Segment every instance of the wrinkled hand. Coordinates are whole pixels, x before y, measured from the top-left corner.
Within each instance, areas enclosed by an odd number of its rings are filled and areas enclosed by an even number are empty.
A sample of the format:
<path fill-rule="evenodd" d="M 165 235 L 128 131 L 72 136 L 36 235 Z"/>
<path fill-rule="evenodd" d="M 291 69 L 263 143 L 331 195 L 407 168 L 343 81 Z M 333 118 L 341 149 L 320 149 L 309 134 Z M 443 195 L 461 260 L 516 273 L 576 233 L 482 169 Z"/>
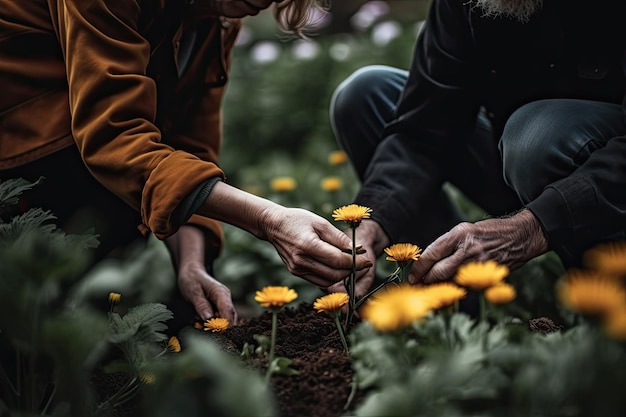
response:
<path fill-rule="evenodd" d="M 538 221 L 527 208 L 512 216 L 507 218 L 488 219 L 474 223 L 461 223 L 437 239 L 425 249 L 418 261 L 413 263 L 409 277 L 409 282 L 429 284 L 449 280 L 454 276 L 458 267 L 467 262 L 493 260 L 508 267 L 513 270 L 521 266 L 531 259 L 548 251 L 548 244 Z"/>
<path fill-rule="evenodd" d="M 219 282 L 207 272 L 204 264 L 193 262 L 187 262 L 179 268 L 178 279 L 178 286 L 181 293 L 184 298 L 193 305 L 197 313 L 203 321 L 216 316 L 228 319 L 230 323 L 235 324 L 237 321 L 237 314 L 233 304 L 230 290 L 223 284 Z"/>
<path fill-rule="evenodd" d="M 383 249 L 389 245 L 389 239 L 377 222 L 372 220 L 363 220 L 355 233 L 356 239 L 356 244 L 361 246 L 365 251 L 364 256 L 372 263 L 372 267 L 366 270 L 365 273 L 357 274 L 357 283 L 355 292 L 357 299 L 365 295 L 370 289 L 375 279 L 376 267 L 376 261 L 379 254 L 382 253 Z M 327 292 L 346 292 L 344 282 L 340 282 L 328 287 Z M 351 240 L 352 230 L 348 228 L 345 232 Z"/>
<path fill-rule="evenodd" d="M 328 287 L 342 280 L 352 272 L 352 255 L 342 251 L 342 249 L 352 250 L 351 239 L 325 219 L 307 210 L 296 208 L 288 208 L 281 206 L 272 206 L 272 208 L 264 211 L 260 227 L 263 231 L 263 238 L 273 244 L 281 258 L 291 273 L 304 279 L 322 288 Z M 357 255 L 356 260 L 357 275 L 363 277 L 374 263 L 364 255 Z"/>
<path fill-rule="evenodd" d="M 231 18 L 242 18 L 246 16 L 252 16 L 256 15 L 261 11 L 269 7 L 273 3 L 283 1 L 267 0 L 213 0 L 209 3 L 215 15 Z"/>

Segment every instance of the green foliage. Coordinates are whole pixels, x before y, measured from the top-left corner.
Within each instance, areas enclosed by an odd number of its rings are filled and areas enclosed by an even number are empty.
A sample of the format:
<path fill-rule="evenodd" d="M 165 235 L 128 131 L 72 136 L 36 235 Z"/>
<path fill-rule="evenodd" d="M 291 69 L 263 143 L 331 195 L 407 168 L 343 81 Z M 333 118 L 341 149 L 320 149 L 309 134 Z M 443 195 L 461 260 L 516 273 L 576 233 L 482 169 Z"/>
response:
<path fill-rule="evenodd" d="M 168 338 L 164 332 L 167 328 L 165 322 L 173 317 L 172 313 L 164 304 L 150 303 L 131 307 L 123 317 L 113 312 L 109 312 L 109 327 L 108 340 L 113 344 L 121 349 L 130 365 L 137 371 L 155 358 L 160 350 L 159 344 Z"/>
<path fill-rule="evenodd" d="M 103 350 L 102 336 L 107 328 L 105 317 L 96 315 L 89 307 L 69 309 L 64 292 L 80 278 L 86 267 L 90 248 L 97 246 L 97 238 L 91 234 L 67 235 L 52 223 L 54 215 L 40 209 L 32 209 L 21 215 L 11 216 L 11 209 L 18 201 L 20 195 L 38 184 L 16 179 L 0 183 L 0 206 L 3 216 L 0 222 L 0 345 L 1 373 L 0 393 L 2 401 L 9 410 L 48 413 L 60 413 L 64 410 L 71 410 L 72 415 L 87 414 L 92 400 L 89 389 L 90 372 Z M 85 335 L 86 329 L 93 332 Z"/>
<path fill-rule="evenodd" d="M 116 304 L 124 313 L 97 311 L 88 301 L 89 295 L 102 290 L 103 276 L 114 283 L 122 276 L 144 276 L 156 252 L 144 251 L 127 263 L 123 262 L 100 265 L 96 274 L 87 270 L 90 249 L 98 243 L 95 235 L 67 235 L 54 225 L 54 215 L 36 208 L 21 214 L 11 214 L 12 206 L 18 202 L 20 194 L 37 185 L 19 179 L 0 183 L 0 209 L 3 215 L 0 228 L 0 416 L 115 416 L 114 411 L 148 397 L 142 416 L 204 415 L 208 412 L 215 416 L 250 415 L 273 415 L 273 398 L 263 382 L 255 382 L 255 375 L 250 376 L 208 340 L 190 337 L 184 346 L 190 350 L 180 356 L 168 350 L 165 332 L 173 313 L 162 303 L 145 303 L 123 308 Z M 110 391 L 96 395 L 93 378 L 104 373 L 117 374 L 122 383 L 120 387 L 107 387 Z M 155 382 L 151 382 L 152 370 L 157 374 Z M 83 283 L 86 276 L 93 277 L 88 283 Z M 250 401 L 241 401 L 242 393 Z M 163 390 L 173 396 L 161 395 Z M 180 377 L 186 382 L 177 383 Z"/>
<path fill-rule="evenodd" d="M 608 338 L 592 326 L 577 326 L 570 330 L 546 335 L 531 332 L 517 324 L 499 323 L 492 327 L 484 323 L 477 323 L 463 314 L 455 314 L 449 317 L 436 313 L 407 331 L 389 334 L 378 333 L 367 323 L 360 324 L 354 331 L 351 352 L 360 387 L 373 389 L 366 400 L 357 410 L 358 416 L 530 416 L 620 416 L 626 409 L 626 399 L 619 393 L 626 377 L 626 347 Z"/>
<path fill-rule="evenodd" d="M 278 416 L 271 391 L 258 374 L 248 369 L 244 369 L 235 357 L 221 350 L 207 338 L 189 333 L 184 339 L 183 351 L 169 357 L 167 362 L 156 363 L 150 369 L 156 377 L 154 383 L 145 387 L 144 405 L 145 415 L 155 417 L 185 416 L 189 417 L 212 416 L 219 417 L 242 416 Z"/>

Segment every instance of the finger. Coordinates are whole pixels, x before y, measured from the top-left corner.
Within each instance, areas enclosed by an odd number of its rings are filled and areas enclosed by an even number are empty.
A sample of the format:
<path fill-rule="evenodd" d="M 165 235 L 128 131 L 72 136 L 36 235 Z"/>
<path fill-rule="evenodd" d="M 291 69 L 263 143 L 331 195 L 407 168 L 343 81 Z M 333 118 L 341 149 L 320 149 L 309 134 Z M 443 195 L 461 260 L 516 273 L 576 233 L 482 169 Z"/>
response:
<path fill-rule="evenodd" d="M 190 301 L 194 307 L 199 317 L 204 321 L 214 317 L 214 312 L 213 308 L 205 296 L 203 291 L 195 291 L 190 298 Z"/>
<path fill-rule="evenodd" d="M 216 309 L 215 313 L 221 317 L 227 319 L 233 326 L 237 321 L 237 313 L 233 305 L 231 292 L 227 287 L 220 283 L 214 282 L 206 289 L 208 298 L 211 300 Z"/>
<path fill-rule="evenodd" d="M 306 279 L 316 285 L 322 287 L 328 287 L 332 286 L 336 283 L 342 283 L 346 277 L 352 273 L 352 268 L 341 269 L 321 263 L 309 258 L 310 259 L 305 259 L 291 272 L 298 276 Z M 368 272 L 370 268 L 364 268 L 366 269 L 357 270 L 357 279 L 363 276 Z"/>
<path fill-rule="evenodd" d="M 423 276 L 422 281 L 426 285 L 452 280 L 458 268 L 464 260 L 463 254 L 461 252 L 457 252 L 452 255 L 441 260 L 432 266 L 428 273 Z"/>
<path fill-rule="evenodd" d="M 433 267 L 438 262 L 454 253 L 456 246 L 453 236 L 448 232 L 437 239 L 427 247 L 426 247 L 417 261 L 412 264 L 409 275 L 409 282 L 413 284 L 420 283 Z"/>

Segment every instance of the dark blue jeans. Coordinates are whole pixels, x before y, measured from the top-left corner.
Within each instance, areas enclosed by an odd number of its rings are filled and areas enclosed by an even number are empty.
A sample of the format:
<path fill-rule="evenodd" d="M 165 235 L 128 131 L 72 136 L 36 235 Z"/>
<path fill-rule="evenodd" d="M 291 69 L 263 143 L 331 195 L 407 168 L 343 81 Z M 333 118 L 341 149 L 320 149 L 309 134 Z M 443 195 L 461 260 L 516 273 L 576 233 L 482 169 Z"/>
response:
<path fill-rule="evenodd" d="M 597 149 L 603 147 L 610 138 L 626 132 L 621 106 L 615 104 L 571 99 L 552 99 L 532 102 L 519 108 L 508 120 L 501 139 L 494 140 L 490 122 L 485 114 L 479 113 L 475 129 L 466 146 L 450 153 L 450 162 L 445 168 L 446 180 L 489 214 L 499 216 L 518 210 L 541 193 L 545 186 L 572 173 Z M 348 154 L 358 176 L 362 179 L 381 139 L 384 126 L 393 116 L 396 103 L 407 80 L 408 72 L 385 66 L 369 66 L 356 71 L 337 88 L 331 100 L 330 114 L 331 124 L 338 143 Z M 403 241 L 421 242 L 426 245 L 464 219 L 443 190 L 437 195 L 428 198 L 429 204 L 420 208 L 420 213 L 416 213 L 414 224 L 407 228 Z M 566 265 L 576 264 L 578 260 L 562 258 L 571 251 L 555 249 Z"/>

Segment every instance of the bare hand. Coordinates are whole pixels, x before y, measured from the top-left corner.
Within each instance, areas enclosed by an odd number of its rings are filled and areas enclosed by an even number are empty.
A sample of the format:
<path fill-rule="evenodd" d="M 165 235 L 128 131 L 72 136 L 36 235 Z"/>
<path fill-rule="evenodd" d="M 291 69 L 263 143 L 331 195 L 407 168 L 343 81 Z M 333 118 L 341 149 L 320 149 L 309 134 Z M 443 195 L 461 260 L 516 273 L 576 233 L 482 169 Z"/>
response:
<path fill-rule="evenodd" d="M 538 220 L 527 208 L 511 217 L 484 220 L 474 223 L 461 223 L 437 239 L 425 249 L 418 262 L 413 263 L 409 277 L 409 282 L 429 284 L 449 280 L 453 277 L 460 265 L 472 261 L 493 260 L 508 267 L 512 270 L 518 268 L 531 259 L 548 251 L 548 245 Z"/>
<path fill-rule="evenodd" d="M 351 239 L 325 219 L 304 209 L 274 206 L 263 213 L 261 227 L 264 232 L 264 238 L 274 245 L 279 255 L 291 273 L 304 279 L 322 288 L 328 287 L 342 280 L 352 272 L 352 255 L 342 251 L 342 249 L 351 249 Z M 356 255 L 356 269 L 362 277 L 374 263 L 364 255 Z"/>
<path fill-rule="evenodd" d="M 231 324 L 236 324 L 237 320 L 237 314 L 233 304 L 230 290 L 223 284 L 207 273 L 205 266 L 202 264 L 189 262 L 179 268 L 178 281 L 178 287 L 183 297 L 194 306 L 195 310 L 202 320 L 206 320 L 213 317 L 220 317 L 228 319 Z"/>
<path fill-rule="evenodd" d="M 375 279 L 376 267 L 376 260 L 385 247 L 389 245 L 389 239 L 377 222 L 372 220 L 363 220 L 360 225 L 356 230 L 356 244 L 361 246 L 365 251 L 364 256 L 372 263 L 372 267 L 356 275 L 357 282 L 355 294 L 357 298 L 364 296 L 370 289 Z M 344 283 L 337 283 L 327 288 L 327 292 L 346 292 Z M 351 238 L 351 229 L 347 229 L 345 233 Z"/>

